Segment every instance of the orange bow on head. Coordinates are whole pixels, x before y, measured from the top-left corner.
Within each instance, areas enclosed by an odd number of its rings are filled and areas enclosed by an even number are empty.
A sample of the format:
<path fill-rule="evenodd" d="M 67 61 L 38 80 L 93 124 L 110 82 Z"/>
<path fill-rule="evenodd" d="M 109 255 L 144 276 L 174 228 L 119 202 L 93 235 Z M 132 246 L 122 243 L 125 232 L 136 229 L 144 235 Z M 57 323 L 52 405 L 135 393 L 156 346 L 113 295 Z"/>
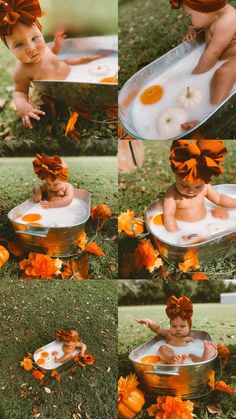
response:
<path fill-rule="evenodd" d="M 223 169 L 221 165 L 224 160 L 224 156 L 227 151 L 222 140 L 198 140 L 197 142 L 193 142 L 184 140 L 174 140 L 171 145 L 170 158 L 171 167 L 174 173 L 179 176 L 185 181 L 193 184 L 201 180 L 206 183 L 210 182 L 212 176 L 218 176 L 223 173 Z"/>
<path fill-rule="evenodd" d="M 190 8 L 197 11 L 204 13 L 208 13 L 216 11 L 226 6 L 227 2 L 227 0 L 180 0 L 170 0 L 171 8 L 175 9 L 179 9 L 181 6 L 181 4 L 184 4 Z"/>
<path fill-rule="evenodd" d="M 189 298 L 185 296 L 181 296 L 180 298 L 174 297 L 176 296 L 172 296 L 168 299 L 166 307 L 166 313 L 168 317 L 172 320 L 176 317 L 179 316 L 183 319 L 187 319 L 187 320 L 191 319 L 193 312 L 193 307 L 192 302 Z"/>
<path fill-rule="evenodd" d="M 174 9 L 179 9 L 181 6 L 181 0 L 170 0 L 171 8 Z"/>
<path fill-rule="evenodd" d="M 34 22 L 38 26 L 41 31 L 42 28 L 40 24 L 37 19 L 42 16 L 41 9 L 38 0 L 0 0 L 0 36 L 3 37 L 11 35 L 14 25 L 18 22 L 28 25 L 32 25 Z"/>
<path fill-rule="evenodd" d="M 34 170 L 37 176 L 43 181 L 46 177 L 50 177 L 54 180 L 57 178 L 63 181 L 66 181 L 68 177 L 69 172 L 67 167 L 60 157 L 58 156 L 51 157 L 44 154 L 41 155 L 37 153 L 36 158 L 33 162 L 33 164 Z"/>
<path fill-rule="evenodd" d="M 79 335 L 77 331 L 73 330 L 68 330 L 68 331 L 60 329 L 56 331 L 56 339 L 59 339 L 60 341 L 69 342 L 77 342 L 78 340 Z"/>

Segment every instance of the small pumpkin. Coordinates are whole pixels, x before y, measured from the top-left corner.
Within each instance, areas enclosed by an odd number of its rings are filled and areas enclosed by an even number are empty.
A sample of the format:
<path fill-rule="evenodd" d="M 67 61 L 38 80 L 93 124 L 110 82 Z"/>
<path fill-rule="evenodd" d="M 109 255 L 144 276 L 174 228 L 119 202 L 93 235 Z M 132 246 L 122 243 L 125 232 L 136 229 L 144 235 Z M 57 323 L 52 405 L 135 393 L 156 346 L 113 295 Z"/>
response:
<path fill-rule="evenodd" d="M 187 113 L 184 109 L 180 108 L 169 108 L 162 112 L 158 119 L 157 123 L 157 127 L 159 134 L 160 138 L 167 139 L 173 138 L 174 137 L 178 135 L 183 131 L 181 127 L 181 124 L 185 123 L 187 120 Z"/>
<path fill-rule="evenodd" d="M 156 355 L 147 355 L 149 356 L 144 356 L 140 361 L 144 363 L 148 363 L 155 364 L 159 362 L 160 362 L 160 357 Z"/>
<path fill-rule="evenodd" d="M 187 89 L 183 92 L 179 98 L 179 105 L 185 108 L 191 108 L 201 102 L 202 98 L 202 94 L 200 90 L 193 88 L 187 87 Z"/>
<path fill-rule="evenodd" d="M 143 406 L 145 402 L 145 399 L 142 391 L 137 388 L 139 383 L 135 374 L 131 374 L 125 378 L 121 376 L 118 383 L 118 415 L 120 419 L 132 419 L 141 411 Z"/>
<path fill-rule="evenodd" d="M 147 88 L 141 93 L 140 98 L 141 102 L 145 105 L 150 105 L 156 102 L 160 101 L 163 95 L 164 90 L 163 90 L 162 86 L 158 85 L 152 85 Z"/>
<path fill-rule="evenodd" d="M 0 246 L 0 267 L 1 269 L 3 265 L 8 261 L 9 257 L 9 253 L 7 249 L 3 246 Z"/>

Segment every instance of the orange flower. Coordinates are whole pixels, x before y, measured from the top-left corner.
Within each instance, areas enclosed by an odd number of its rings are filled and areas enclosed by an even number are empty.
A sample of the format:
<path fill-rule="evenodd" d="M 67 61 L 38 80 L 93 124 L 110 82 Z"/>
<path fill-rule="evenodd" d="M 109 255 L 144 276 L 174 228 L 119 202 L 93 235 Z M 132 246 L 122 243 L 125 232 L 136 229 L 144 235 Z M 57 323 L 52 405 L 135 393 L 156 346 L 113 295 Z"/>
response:
<path fill-rule="evenodd" d="M 207 280 L 209 279 L 207 274 L 205 274 L 200 272 L 198 273 L 193 273 L 191 276 L 193 281 L 194 280 Z"/>
<path fill-rule="evenodd" d="M 35 378 L 38 380 L 42 380 L 45 376 L 40 370 L 34 370 L 33 369 L 32 374 L 34 377 Z"/>
<path fill-rule="evenodd" d="M 70 133 L 74 131 L 75 127 L 75 124 L 79 116 L 80 115 L 76 112 L 72 112 L 72 113 L 66 127 L 65 137 L 66 136 Z"/>
<path fill-rule="evenodd" d="M 234 393 L 234 389 L 225 383 L 225 382 L 221 380 L 216 384 L 215 385 L 215 389 L 220 391 L 230 393 Z"/>
<path fill-rule="evenodd" d="M 57 373 L 56 370 L 53 370 L 51 374 L 51 376 L 55 378 L 59 383 L 61 380 L 60 374 Z"/>
<path fill-rule="evenodd" d="M 193 408 L 194 404 L 190 401 L 183 401 L 178 397 L 164 396 L 157 398 L 157 404 L 152 405 L 147 409 L 149 416 L 155 416 L 156 419 L 194 419 L 193 412 Z"/>
<path fill-rule="evenodd" d="M 111 215 L 111 212 L 109 208 L 106 204 L 100 204 L 91 208 L 91 218 L 94 219 L 98 219 L 99 221 L 99 229 L 101 230 L 104 226 L 107 220 Z"/>
<path fill-rule="evenodd" d="M 157 239 L 154 240 L 154 241 L 161 255 L 163 255 L 166 259 L 168 256 L 168 250 L 167 246 Z"/>
<path fill-rule="evenodd" d="M 35 278 L 48 279 L 52 279 L 53 277 L 56 273 L 58 269 L 56 265 L 55 264 L 55 260 L 53 260 L 50 256 L 37 253 L 30 252 L 29 254 L 29 258 L 24 260 L 19 263 L 20 269 L 24 271 L 26 278 Z"/>
<path fill-rule="evenodd" d="M 73 259 L 75 258 L 70 259 L 69 263 L 67 263 L 62 274 L 62 279 L 66 280 L 69 279 L 74 279 L 83 280 L 88 279 L 88 254 L 86 253 L 77 260 Z"/>
<path fill-rule="evenodd" d="M 95 360 L 94 356 L 93 355 L 86 352 L 83 357 L 81 356 L 82 361 L 84 361 L 86 365 L 93 365 L 93 364 Z"/>
<path fill-rule="evenodd" d="M 101 248 L 94 242 L 92 242 L 88 244 L 86 248 L 87 252 L 89 252 L 95 254 L 97 256 L 101 256 L 99 257 L 105 256 L 105 254 Z"/>
<path fill-rule="evenodd" d="M 32 359 L 28 357 L 26 357 L 23 359 L 24 360 L 20 362 L 20 365 L 27 371 L 28 371 L 32 370 L 33 366 L 32 363 Z"/>
<path fill-rule="evenodd" d="M 81 250 L 84 250 L 86 246 L 87 242 L 87 236 L 85 231 L 81 231 L 76 241 L 77 245 L 79 246 Z"/>
<path fill-rule="evenodd" d="M 135 212 L 127 208 L 126 212 L 123 212 L 119 215 L 118 220 L 118 232 L 121 233 L 122 231 L 131 237 L 134 237 L 130 224 L 132 219 L 135 217 Z M 133 228 L 136 234 L 142 234 L 144 230 L 144 225 L 142 221 L 134 220 L 133 223 Z"/>
<path fill-rule="evenodd" d="M 191 248 L 187 250 L 183 257 L 184 261 L 184 262 L 178 264 L 180 270 L 184 272 L 188 272 L 192 269 L 198 269 L 199 267 L 199 262 L 196 250 Z"/>
<path fill-rule="evenodd" d="M 24 250 L 22 245 L 19 241 L 15 240 L 17 241 L 9 241 L 7 245 L 7 247 L 10 253 L 11 253 L 18 257 L 22 257 L 24 252 Z"/>
<path fill-rule="evenodd" d="M 140 272 L 142 268 L 148 269 L 150 273 L 152 272 L 163 264 L 161 258 L 158 258 L 159 253 L 157 249 L 154 249 L 150 241 L 151 240 L 141 240 L 138 244 L 134 252 L 134 267 L 136 272 Z"/>
<path fill-rule="evenodd" d="M 126 378 L 120 377 L 118 384 L 118 412 L 119 418 L 124 419 L 128 418 L 132 419 L 141 411 L 144 404 L 145 400 L 143 393 L 137 387 L 139 383 L 135 374 L 129 374 Z"/>
<path fill-rule="evenodd" d="M 222 344 L 218 344 L 217 346 L 218 356 L 222 358 L 228 358 L 230 355 L 230 351 L 226 345 Z"/>

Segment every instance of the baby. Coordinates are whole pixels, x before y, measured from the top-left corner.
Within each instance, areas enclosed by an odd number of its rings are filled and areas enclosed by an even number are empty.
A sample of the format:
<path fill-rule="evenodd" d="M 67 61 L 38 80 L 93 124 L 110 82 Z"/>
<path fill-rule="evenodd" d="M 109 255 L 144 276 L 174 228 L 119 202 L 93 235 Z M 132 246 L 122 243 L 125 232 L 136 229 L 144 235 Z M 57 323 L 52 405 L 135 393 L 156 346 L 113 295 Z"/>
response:
<path fill-rule="evenodd" d="M 80 356 L 84 356 L 87 346 L 82 342 L 78 340 L 79 336 L 79 333 L 75 330 L 71 330 L 67 331 L 59 330 L 56 335 L 56 339 L 64 342 L 62 348 L 64 355 L 58 359 L 55 355 L 54 361 L 55 359 L 55 363 L 62 363 L 66 361 L 71 358 L 72 355 L 76 349 L 80 349 Z"/>
<path fill-rule="evenodd" d="M 23 123 L 26 128 L 32 128 L 31 119 L 40 120 L 40 117 L 46 113 L 35 108 L 29 102 L 29 91 L 30 83 L 34 80 L 62 80 L 66 79 L 70 72 L 70 68 L 68 64 L 85 64 L 96 59 L 101 58 L 101 55 L 88 56 L 71 60 L 60 61 L 55 54 L 59 52 L 63 36 L 63 33 L 58 33 L 55 38 L 52 50 L 47 46 L 41 31 L 41 26 L 37 18 L 42 16 L 40 6 L 37 0 L 29 0 L 27 1 L 17 0 L 0 1 L 0 35 L 2 40 L 15 56 L 18 60 L 13 74 L 14 82 L 14 100 L 17 111 L 22 118 Z"/>
<path fill-rule="evenodd" d="M 222 140 L 197 140 L 199 141 L 174 140 L 171 145 L 170 158 L 171 167 L 176 177 L 176 181 L 165 193 L 163 209 L 163 219 L 165 228 L 171 232 L 179 231 L 177 220 L 192 222 L 198 221 L 205 218 L 206 214 L 205 198 L 217 205 L 221 207 L 232 208 L 236 208 L 236 199 L 230 197 L 219 193 L 209 184 L 212 176 L 219 176 L 223 171 L 221 165 L 227 151 Z M 211 211 L 213 216 L 221 218 L 227 217 L 226 210 L 217 208 L 219 209 Z"/>
<path fill-rule="evenodd" d="M 236 10 L 231 5 L 227 4 L 227 0 L 185 0 L 181 1 L 175 0 L 171 1 L 172 8 L 180 8 L 182 6 L 185 11 L 191 18 L 192 24 L 184 39 L 190 42 L 195 38 L 197 29 L 205 29 L 206 48 L 192 74 L 201 74 L 211 69 L 216 64 L 218 60 L 227 60 L 214 74 L 211 85 L 211 102 L 214 106 L 224 100 L 230 93 L 236 80 Z"/>
<path fill-rule="evenodd" d="M 193 362 L 202 362 L 215 356 L 216 352 L 216 346 L 210 341 L 204 341 L 204 348 L 202 356 L 198 357 L 193 354 L 186 354 L 176 355 L 174 351 L 170 346 L 184 346 L 194 341 L 193 337 L 190 334 L 192 323 L 191 319 L 193 312 L 192 301 L 187 297 L 182 295 L 179 299 L 174 296 L 172 296 L 167 300 L 166 313 L 170 320 L 170 329 L 165 329 L 156 323 L 149 319 L 135 320 L 139 323 L 147 326 L 153 331 L 164 338 L 169 346 L 165 345 L 160 346 L 157 354 L 160 359 L 159 363 L 172 364 L 182 364 L 187 357 L 191 358 Z"/>
<path fill-rule="evenodd" d="M 41 155 L 38 154 L 33 162 L 34 171 L 41 180 L 44 180 L 44 183 L 34 188 L 33 191 L 34 192 L 33 199 L 35 202 L 39 202 L 43 208 L 55 208 L 68 206 L 72 201 L 74 197 L 74 190 L 72 185 L 67 182 L 68 174 L 68 168 L 66 163 L 58 156 L 51 157 L 43 154 Z M 46 196 L 47 200 L 43 200 L 44 196 Z"/>

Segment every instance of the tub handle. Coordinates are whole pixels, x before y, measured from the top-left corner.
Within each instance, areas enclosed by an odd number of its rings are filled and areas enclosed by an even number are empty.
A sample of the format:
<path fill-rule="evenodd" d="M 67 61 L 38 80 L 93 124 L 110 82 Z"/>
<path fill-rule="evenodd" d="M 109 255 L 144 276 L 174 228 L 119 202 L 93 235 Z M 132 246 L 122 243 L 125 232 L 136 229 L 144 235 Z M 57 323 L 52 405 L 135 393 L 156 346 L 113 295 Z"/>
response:
<path fill-rule="evenodd" d="M 46 238 L 48 234 L 49 229 L 48 228 L 44 230 L 35 231 L 37 230 L 32 230 L 28 229 L 24 231 L 18 230 L 15 231 L 16 234 L 20 234 L 29 235 L 37 237 Z"/>
<path fill-rule="evenodd" d="M 161 375 L 166 376 L 164 375 L 175 376 L 179 376 L 179 369 L 178 367 L 173 370 L 166 370 L 156 369 L 154 370 L 144 371 L 144 374 L 152 374 Z"/>
<path fill-rule="evenodd" d="M 144 220 L 143 220 L 139 218 L 134 218 L 130 220 L 130 227 L 133 233 L 136 238 L 141 238 L 145 237 L 149 235 L 149 232 L 141 234 L 137 234 L 134 229 L 133 222 L 134 220 L 139 221 L 143 223 L 145 223 Z"/>

